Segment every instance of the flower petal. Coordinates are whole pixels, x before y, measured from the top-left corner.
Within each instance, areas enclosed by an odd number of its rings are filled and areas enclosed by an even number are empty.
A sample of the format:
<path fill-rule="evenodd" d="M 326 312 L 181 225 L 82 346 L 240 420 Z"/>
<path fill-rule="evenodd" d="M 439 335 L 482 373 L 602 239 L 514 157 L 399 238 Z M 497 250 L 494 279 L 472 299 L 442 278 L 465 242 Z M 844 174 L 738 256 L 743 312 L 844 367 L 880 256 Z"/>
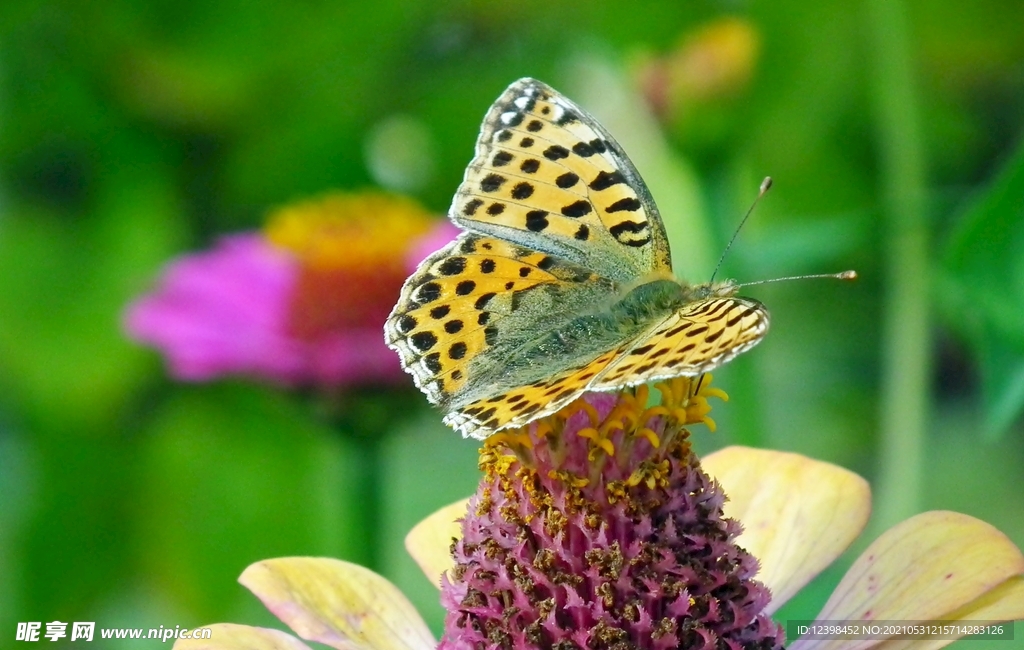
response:
<path fill-rule="evenodd" d="M 286 317 L 297 274 L 297 264 L 288 254 L 273 247 L 257 234 L 247 233 L 221 238 L 212 250 L 182 256 L 167 266 L 155 290 L 133 302 L 126 311 L 123 323 L 129 335 L 136 340 L 161 350 L 167 358 L 172 375 L 184 381 L 207 381 L 229 374 L 250 374 L 290 385 L 300 379 L 302 374 L 301 344 L 287 334 Z"/>
<path fill-rule="evenodd" d="M 425 623 L 405 596 L 386 579 L 363 567 L 336 559 L 294 557 L 265 560 L 249 566 L 239 578 L 240 582 L 258 596 L 269 609 L 303 638 L 341 649 L 400 649 L 423 650 L 434 649 L 435 643 Z"/>
<path fill-rule="evenodd" d="M 1003 533 L 985 522 L 956 512 L 932 511 L 913 517 L 887 531 L 867 549 L 849 570 L 816 619 L 834 621 L 922 621 L 955 618 L 982 616 L 989 620 L 1020 616 L 1024 606 L 1020 577 L 1024 572 L 1024 556 Z M 812 648 L 863 648 L 880 645 L 880 640 L 841 641 L 809 640 L 791 645 L 794 650 Z"/>
<path fill-rule="evenodd" d="M 424 519 L 411 529 L 405 539 L 406 549 L 435 587 L 440 588 L 442 574 L 455 565 L 450 550 L 453 539 L 462 538 L 461 518 L 465 516 L 469 499 L 463 499 L 442 508 Z"/>
<path fill-rule="evenodd" d="M 761 568 L 756 577 L 772 590 L 773 598 L 765 610 L 770 613 L 775 611 L 845 550 L 864 527 L 870 511 L 870 489 L 866 481 L 848 470 L 796 454 L 739 447 L 727 447 L 702 459 L 703 468 L 722 485 L 729 499 L 724 514 L 743 523 L 744 532 L 736 541 L 761 561 Z"/>
<path fill-rule="evenodd" d="M 1011 621 L 1024 619 L 1024 576 L 1016 576 L 1000 585 L 980 598 L 959 609 L 956 613 L 943 617 L 942 621 L 955 622 L 961 621 L 981 622 L 979 621 L 992 622 Z M 950 638 L 931 641 L 904 640 L 883 642 L 876 646 L 879 650 L 934 650 L 948 645 L 954 641 Z"/>
<path fill-rule="evenodd" d="M 211 639 L 181 639 L 175 642 L 172 650 L 311 650 L 309 646 L 294 637 L 279 630 L 232 624 L 215 624 L 207 626 L 211 631 Z"/>

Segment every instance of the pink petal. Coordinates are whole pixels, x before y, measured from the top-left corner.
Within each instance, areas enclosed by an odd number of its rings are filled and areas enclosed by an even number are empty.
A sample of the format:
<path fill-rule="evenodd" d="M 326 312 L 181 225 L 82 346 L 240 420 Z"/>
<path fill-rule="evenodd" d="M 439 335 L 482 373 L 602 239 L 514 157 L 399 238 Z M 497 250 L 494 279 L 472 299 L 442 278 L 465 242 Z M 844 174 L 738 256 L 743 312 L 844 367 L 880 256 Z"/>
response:
<path fill-rule="evenodd" d="M 405 380 L 406 376 L 402 370 L 397 354 L 385 345 L 381 328 L 355 329 L 329 335 L 317 341 L 308 343 L 302 348 L 308 376 L 311 380 L 324 385 L 381 384 L 398 383 Z"/>
<path fill-rule="evenodd" d="M 286 254 L 272 247 L 258 235 L 247 234 L 222 238 L 213 250 L 182 257 L 169 265 L 156 290 L 130 304 L 125 317 L 125 327 L 131 337 L 161 350 L 167 357 L 171 373 L 180 380 L 205 381 L 228 374 L 250 374 L 289 384 L 299 379 L 302 372 L 301 347 L 286 334 L 287 310 L 297 271 L 296 263 Z"/>

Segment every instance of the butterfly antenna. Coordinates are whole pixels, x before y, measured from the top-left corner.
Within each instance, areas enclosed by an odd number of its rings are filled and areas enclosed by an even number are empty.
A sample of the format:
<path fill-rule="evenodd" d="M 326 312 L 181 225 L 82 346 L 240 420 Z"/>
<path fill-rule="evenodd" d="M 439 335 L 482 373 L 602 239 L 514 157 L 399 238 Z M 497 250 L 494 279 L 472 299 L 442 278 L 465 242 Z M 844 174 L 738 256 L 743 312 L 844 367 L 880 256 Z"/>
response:
<path fill-rule="evenodd" d="M 759 194 L 754 200 L 741 221 L 725 248 L 716 266 L 709 283 L 713 283 L 716 276 L 726 256 L 741 230 L 760 200 L 772 186 L 772 179 L 769 177 L 765 177 L 760 186 Z"/>
<path fill-rule="evenodd" d="M 805 279 L 826 278 L 845 280 L 853 280 L 857 278 L 857 273 L 853 270 L 848 270 L 843 272 L 831 274 L 817 274 L 793 276 L 763 280 L 733 285 L 737 288 L 752 286 L 784 281 Z"/>

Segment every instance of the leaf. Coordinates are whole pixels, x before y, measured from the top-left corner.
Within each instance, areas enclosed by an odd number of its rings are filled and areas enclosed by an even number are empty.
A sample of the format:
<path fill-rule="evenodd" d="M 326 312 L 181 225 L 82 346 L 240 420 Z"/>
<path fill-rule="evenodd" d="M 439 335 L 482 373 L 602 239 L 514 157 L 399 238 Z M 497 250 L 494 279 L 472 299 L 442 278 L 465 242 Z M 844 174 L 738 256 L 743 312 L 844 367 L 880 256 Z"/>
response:
<path fill-rule="evenodd" d="M 998 177 L 966 213 L 946 249 L 940 281 L 939 304 L 949 325 L 964 337 L 972 349 L 980 367 L 985 412 L 984 433 L 987 438 L 998 438 L 1024 410 L 1024 142 Z"/>

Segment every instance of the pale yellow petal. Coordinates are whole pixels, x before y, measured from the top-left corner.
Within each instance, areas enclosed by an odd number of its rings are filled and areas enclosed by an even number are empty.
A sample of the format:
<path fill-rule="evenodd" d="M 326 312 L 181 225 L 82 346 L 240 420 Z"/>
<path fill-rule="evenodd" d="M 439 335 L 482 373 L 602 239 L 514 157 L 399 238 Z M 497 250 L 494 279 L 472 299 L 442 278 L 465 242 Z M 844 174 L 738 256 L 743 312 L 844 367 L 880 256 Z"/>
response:
<path fill-rule="evenodd" d="M 278 630 L 232 624 L 215 624 L 207 626 L 211 633 L 209 639 L 181 639 L 175 642 L 172 650 L 312 650 L 308 646 L 295 637 Z"/>
<path fill-rule="evenodd" d="M 756 577 L 772 590 L 772 601 L 766 609 L 768 613 L 774 612 L 844 551 L 863 529 L 870 512 L 870 488 L 865 480 L 846 469 L 796 454 L 742 447 L 729 447 L 704 457 L 701 462 L 706 472 L 721 484 L 728 498 L 725 508 L 725 515 L 741 522 L 745 530 L 737 542 L 758 559 L 761 567 Z"/>
<path fill-rule="evenodd" d="M 368 649 L 387 650 L 426 650 L 434 648 L 435 643 L 425 623 L 405 596 L 386 579 L 363 567 L 336 559 L 295 557 L 261 561 L 248 567 L 238 580 L 261 599 L 266 606 L 302 638 L 346 650 Z"/>
<path fill-rule="evenodd" d="M 984 622 L 1001 623 L 1012 628 L 1012 621 L 1024 619 L 1024 576 L 1015 576 L 967 605 L 942 618 L 943 623 L 971 622 L 969 623 Z M 882 642 L 877 646 L 878 650 L 936 650 L 952 643 L 954 638 L 932 640 L 903 640 Z"/>
<path fill-rule="evenodd" d="M 817 618 L 822 621 L 928 621 L 954 617 L 963 620 L 977 616 L 1001 618 L 1020 615 L 1024 605 L 1019 578 L 1024 572 L 1024 556 L 1004 534 L 985 522 L 956 512 L 935 511 L 918 515 L 890 529 L 871 545 L 851 567 Z M 882 640 L 865 639 L 857 641 L 808 640 L 793 643 L 792 650 L 822 649 L 860 649 L 879 646 Z"/>
<path fill-rule="evenodd" d="M 406 549 L 427 577 L 436 587 L 440 588 L 441 575 L 454 566 L 450 550 L 453 539 L 461 538 L 461 527 L 459 519 L 465 516 L 469 499 L 463 499 L 442 508 L 418 523 L 408 534 L 405 539 Z"/>

